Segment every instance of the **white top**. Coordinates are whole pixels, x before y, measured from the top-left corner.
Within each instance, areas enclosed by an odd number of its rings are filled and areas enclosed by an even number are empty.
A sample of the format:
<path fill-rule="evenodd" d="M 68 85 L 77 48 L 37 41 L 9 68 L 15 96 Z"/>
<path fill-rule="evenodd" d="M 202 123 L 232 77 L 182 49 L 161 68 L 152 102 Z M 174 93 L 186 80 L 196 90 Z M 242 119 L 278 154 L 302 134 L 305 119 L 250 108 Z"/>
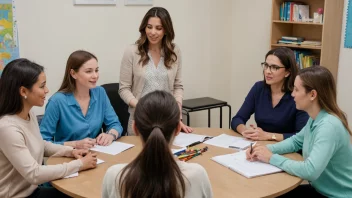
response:
<path fill-rule="evenodd" d="M 186 185 L 185 194 L 185 198 L 209 198 L 213 197 L 211 186 L 208 176 L 204 168 L 198 164 L 194 163 L 188 163 L 180 161 L 176 161 L 182 173 L 185 177 L 185 187 Z M 104 177 L 102 191 L 102 198 L 120 198 L 120 193 L 118 188 L 119 184 L 119 179 L 121 170 L 128 164 L 118 164 L 109 168 L 106 173 Z"/>
<path fill-rule="evenodd" d="M 158 90 L 162 90 L 170 93 L 169 84 L 168 74 L 166 66 L 164 64 L 164 57 L 162 56 L 157 66 L 155 64 L 149 52 L 148 53 L 149 59 L 150 59 L 148 63 L 145 67 L 146 67 L 145 79 L 145 83 L 141 96 L 142 97 L 151 92 Z"/>
<path fill-rule="evenodd" d="M 27 197 L 32 194 L 39 184 L 43 183 L 64 177 L 78 171 L 82 164 L 81 160 L 74 160 L 68 163 L 47 166 L 42 165 L 44 156 L 61 156 L 72 157 L 72 147 L 64 146 L 51 143 L 43 140 L 39 130 L 37 119 L 33 112 L 30 112 L 30 120 L 25 120 L 15 115 L 7 115 L 0 118 L 0 198 Z"/>

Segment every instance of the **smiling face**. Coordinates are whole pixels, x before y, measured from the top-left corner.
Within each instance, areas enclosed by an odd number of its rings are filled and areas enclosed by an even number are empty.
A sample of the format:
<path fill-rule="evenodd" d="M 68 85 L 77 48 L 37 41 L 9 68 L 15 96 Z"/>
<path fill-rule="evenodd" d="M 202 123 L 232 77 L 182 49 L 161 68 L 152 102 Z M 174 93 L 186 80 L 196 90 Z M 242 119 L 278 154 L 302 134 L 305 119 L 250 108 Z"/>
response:
<path fill-rule="evenodd" d="M 303 82 L 299 76 L 298 75 L 295 79 L 293 92 L 291 93 L 292 97 L 294 97 L 294 100 L 296 104 L 296 108 L 299 110 L 302 110 L 307 111 L 307 109 L 311 106 L 312 102 L 315 99 L 314 95 L 313 93 L 313 98 L 311 93 L 306 93 L 306 89 L 303 86 Z"/>
<path fill-rule="evenodd" d="M 160 45 L 163 38 L 165 33 L 160 18 L 156 17 L 150 17 L 148 21 L 148 23 L 145 29 L 145 30 L 149 43 L 153 45 Z"/>
<path fill-rule="evenodd" d="M 288 77 L 290 73 L 290 72 L 286 70 L 278 57 L 274 55 L 268 55 L 265 62 L 269 67 L 270 68 L 265 69 L 264 67 L 263 72 L 265 79 L 266 83 L 269 85 L 283 84 L 286 76 L 287 77 Z"/>
<path fill-rule="evenodd" d="M 96 86 L 96 84 L 99 78 L 99 69 L 97 60 L 93 58 L 92 58 L 86 62 L 79 68 L 77 72 L 76 72 L 73 70 L 71 70 L 71 76 L 75 79 L 76 87 L 76 88 L 80 87 L 89 88 L 87 89 L 95 88 Z"/>
<path fill-rule="evenodd" d="M 42 107 L 44 104 L 46 95 L 49 91 L 46 85 L 46 76 L 44 72 L 42 72 L 38 77 L 38 79 L 36 83 L 34 84 L 30 90 L 26 89 L 25 90 L 24 89 L 25 93 L 21 95 L 24 95 L 28 98 L 24 100 L 31 106 L 37 106 Z"/>

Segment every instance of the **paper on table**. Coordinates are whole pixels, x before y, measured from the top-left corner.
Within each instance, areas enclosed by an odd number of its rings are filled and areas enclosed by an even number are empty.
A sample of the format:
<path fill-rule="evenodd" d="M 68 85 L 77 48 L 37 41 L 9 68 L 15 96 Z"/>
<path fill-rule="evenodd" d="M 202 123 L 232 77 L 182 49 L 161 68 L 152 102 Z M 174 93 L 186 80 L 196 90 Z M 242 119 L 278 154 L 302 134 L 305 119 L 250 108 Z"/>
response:
<path fill-rule="evenodd" d="M 186 147 L 179 149 L 171 149 L 173 154 L 177 153 L 181 151 L 185 151 L 186 149 Z"/>
<path fill-rule="evenodd" d="M 97 145 L 93 148 L 89 149 L 91 150 L 98 151 L 103 153 L 112 154 L 110 155 L 115 155 L 135 146 L 132 144 L 125 143 L 119 142 L 114 142 L 108 146 L 103 146 Z"/>
<path fill-rule="evenodd" d="M 63 178 L 69 178 L 76 177 L 80 174 L 77 172 L 75 173 L 74 173 Z"/>
<path fill-rule="evenodd" d="M 105 162 L 104 160 L 98 159 L 97 160 L 97 165 Z"/>
<path fill-rule="evenodd" d="M 241 151 L 231 154 L 216 156 L 212 158 L 211 159 L 220 164 L 248 178 L 249 178 L 270 174 L 279 172 L 283 171 L 281 169 L 269 164 L 264 163 L 257 161 L 252 162 L 247 160 L 245 151 Z"/>
<path fill-rule="evenodd" d="M 173 144 L 174 145 L 181 147 L 185 147 L 195 142 L 200 141 L 202 142 L 208 136 L 203 135 L 193 134 L 189 134 L 183 133 L 181 132 L 176 136 L 174 141 Z"/>
<path fill-rule="evenodd" d="M 69 178 L 76 177 L 80 174 L 77 172 L 75 173 L 74 173 L 63 178 Z M 97 165 L 106 162 L 104 160 L 98 159 L 97 160 Z"/>
<path fill-rule="evenodd" d="M 229 148 L 229 146 L 235 147 L 239 149 L 244 149 L 250 146 L 250 143 L 254 143 L 251 141 L 249 141 L 244 138 L 240 137 L 231 136 L 226 134 L 221 134 L 221 135 L 214 137 L 211 139 L 204 142 L 206 144 L 208 144 L 216 146 L 225 148 Z"/>

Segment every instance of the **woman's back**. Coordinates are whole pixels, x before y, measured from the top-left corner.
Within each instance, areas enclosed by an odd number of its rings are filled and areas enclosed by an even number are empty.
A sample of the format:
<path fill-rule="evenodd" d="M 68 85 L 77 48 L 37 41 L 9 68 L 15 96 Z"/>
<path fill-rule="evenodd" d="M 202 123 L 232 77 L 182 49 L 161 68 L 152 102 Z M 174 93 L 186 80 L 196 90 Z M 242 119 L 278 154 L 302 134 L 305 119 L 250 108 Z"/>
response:
<path fill-rule="evenodd" d="M 207 174 L 204 168 L 198 164 L 194 163 L 189 163 L 178 161 L 177 163 L 183 175 L 184 175 L 186 188 L 185 194 L 185 198 L 189 198 L 200 197 L 205 198 L 212 197 L 212 192 L 210 182 L 208 178 Z M 109 168 L 107 171 L 103 181 L 103 189 L 102 198 L 121 198 L 119 190 L 121 173 L 122 169 L 128 164 L 118 164 Z"/>

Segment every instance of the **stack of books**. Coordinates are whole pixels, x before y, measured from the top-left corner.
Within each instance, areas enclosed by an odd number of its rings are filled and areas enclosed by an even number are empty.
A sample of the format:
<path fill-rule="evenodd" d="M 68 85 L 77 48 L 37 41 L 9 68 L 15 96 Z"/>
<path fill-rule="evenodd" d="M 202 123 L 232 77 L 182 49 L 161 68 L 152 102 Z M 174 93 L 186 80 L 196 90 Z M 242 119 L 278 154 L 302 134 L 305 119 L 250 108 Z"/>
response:
<path fill-rule="evenodd" d="M 305 5 L 299 2 L 283 2 L 280 7 L 280 20 L 283 21 L 289 21 L 304 22 L 308 22 L 309 20 L 309 5 Z"/>
<path fill-rule="evenodd" d="M 282 37 L 278 42 L 278 44 L 290 44 L 304 46 L 321 46 L 321 41 L 318 41 L 306 40 L 302 37 L 286 36 L 282 36 Z"/>
<path fill-rule="evenodd" d="M 304 50 L 293 50 L 294 52 L 296 61 L 299 68 L 301 69 L 309 67 L 320 64 L 320 57 L 311 53 L 310 51 Z"/>
<path fill-rule="evenodd" d="M 304 38 L 302 37 L 285 36 L 282 36 L 282 38 L 277 42 L 280 44 L 291 44 L 300 45 L 304 40 Z"/>

